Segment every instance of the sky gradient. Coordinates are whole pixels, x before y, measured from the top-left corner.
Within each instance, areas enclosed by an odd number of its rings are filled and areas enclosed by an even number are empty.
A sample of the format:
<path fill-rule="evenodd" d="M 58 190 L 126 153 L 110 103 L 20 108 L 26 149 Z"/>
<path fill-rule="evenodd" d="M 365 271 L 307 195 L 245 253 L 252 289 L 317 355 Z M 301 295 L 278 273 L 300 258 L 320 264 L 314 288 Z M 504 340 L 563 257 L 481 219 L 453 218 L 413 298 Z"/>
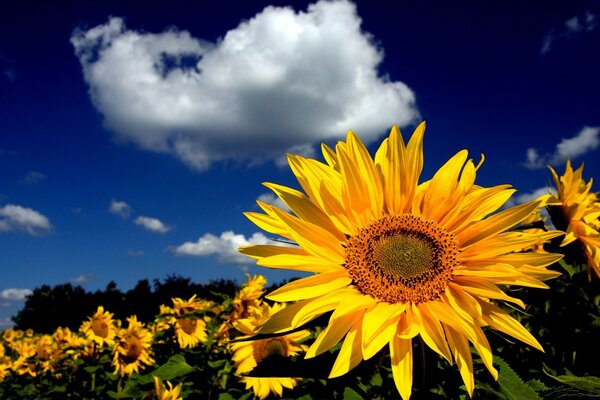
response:
<path fill-rule="evenodd" d="M 267 181 L 298 187 L 285 163 L 286 152 L 318 157 L 318 143 L 334 144 L 351 128 L 374 150 L 393 124 L 399 124 L 407 139 L 418 122 L 426 120 L 424 180 L 460 149 L 468 149 L 473 159 L 486 158 L 475 182 L 485 186 L 509 183 L 517 189 L 515 204 L 546 190 L 551 181 L 548 164 L 562 174 L 567 158 L 577 167 L 585 161 L 584 178 L 600 176 L 600 27 L 599 1 L 469 2 L 361 2 L 333 1 L 306 2 L 72 1 L 54 5 L 26 0 L 5 5 L 0 17 L 0 266 L 0 329 L 10 325 L 9 318 L 23 305 L 23 296 L 36 287 L 70 282 L 91 290 L 102 289 L 113 279 L 122 290 L 129 290 L 139 279 L 162 279 L 174 273 L 202 282 L 222 278 L 243 281 L 245 272 L 264 274 L 272 283 L 294 276 L 289 273 L 261 268 L 235 252 L 238 245 L 270 241 L 241 212 L 257 210 L 256 200 L 277 201 L 261 183 Z"/>

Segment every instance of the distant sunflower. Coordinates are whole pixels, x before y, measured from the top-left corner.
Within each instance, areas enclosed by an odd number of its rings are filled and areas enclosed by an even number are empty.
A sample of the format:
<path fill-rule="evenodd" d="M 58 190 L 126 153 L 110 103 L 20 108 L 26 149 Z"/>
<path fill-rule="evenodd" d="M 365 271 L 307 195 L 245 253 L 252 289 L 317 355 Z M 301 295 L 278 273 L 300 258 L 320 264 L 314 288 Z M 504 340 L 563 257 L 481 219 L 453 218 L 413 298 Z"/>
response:
<path fill-rule="evenodd" d="M 188 300 L 184 300 L 180 298 L 173 298 L 173 316 L 166 319 L 173 324 L 178 342 L 181 348 L 193 348 L 201 342 L 205 342 L 207 338 L 206 324 L 202 317 L 195 313 L 206 310 L 212 307 L 214 303 L 203 300 L 197 299 L 195 294 Z M 160 311 L 169 311 L 165 308 Z"/>
<path fill-rule="evenodd" d="M 256 275 L 252 277 L 246 273 L 247 280 L 236 294 L 232 302 L 232 310 L 230 314 L 226 316 L 224 321 L 219 328 L 216 335 L 219 343 L 223 344 L 229 337 L 230 331 L 238 320 L 248 318 L 257 309 L 262 305 L 262 297 L 265 292 L 264 286 L 266 285 L 267 281 L 265 277 L 261 275 Z"/>
<path fill-rule="evenodd" d="M 309 332 L 305 330 L 282 336 L 258 340 L 234 342 L 229 346 L 233 352 L 232 359 L 236 368 L 235 375 L 241 375 L 251 372 L 261 361 L 271 355 L 276 355 L 287 357 L 296 355 L 306 350 L 306 346 L 298 343 L 309 337 Z M 258 377 L 242 376 L 241 381 L 246 385 L 246 389 L 252 389 L 255 395 L 261 399 L 265 398 L 272 392 L 282 397 L 283 388 L 293 389 L 299 379 L 288 377 Z M 260 326 L 274 313 L 284 308 L 284 305 L 277 304 L 271 307 L 264 302 L 253 314 L 247 318 L 236 321 L 235 328 L 248 337 L 254 335 L 256 328 Z"/>
<path fill-rule="evenodd" d="M 136 315 L 128 318 L 128 325 L 127 329 L 122 329 L 119 333 L 119 340 L 113 350 L 114 355 L 112 364 L 115 368 L 115 372 L 121 376 L 131 375 L 148 366 L 153 365 L 154 361 L 150 355 L 152 340 L 152 336 L 142 323 L 138 322 Z"/>
<path fill-rule="evenodd" d="M 570 161 L 567 161 L 564 175 L 559 177 L 553 168 L 549 167 L 553 176 L 558 193 L 557 197 L 552 196 L 548 201 L 552 220 L 558 228 L 566 231 L 566 235 L 560 246 L 564 246 L 576 241 L 581 243 L 588 265 L 588 274 L 591 278 L 591 270 L 600 278 L 600 203 L 596 194 L 590 191 L 594 180 L 590 179 L 586 184 L 582 176 L 583 170 L 583 163 L 577 170 L 573 170 Z M 560 207 L 560 212 L 554 212 L 554 206 Z"/>
<path fill-rule="evenodd" d="M 265 183 L 291 210 L 293 215 L 271 205 L 258 202 L 264 213 L 247 212 L 247 217 L 262 229 L 297 243 L 299 248 L 268 245 L 242 246 L 241 252 L 258 260 L 257 265 L 311 272 L 316 274 L 289 283 L 266 296 L 271 300 L 281 302 L 298 302 L 273 315 L 259 333 L 284 332 L 300 326 L 327 312 L 333 311 L 328 324 L 307 351 L 307 359 L 330 349 L 345 337 L 329 377 L 341 376 L 388 345 L 394 380 L 401 397 L 409 399 L 412 387 L 413 351 L 412 341 L 418 334 L 428 346 L 450 362 L 455 360 L 469 395 L 475 389 L 470 341 L 495 379 L 499 375 L 492 364 L 492 351 L 481 327 L 490 326 L 541 350 L 540 344 L 520 323 L 491 301 L 498 300 L 524 306 L 522 301 L 505 293 L 499 284 L 545 288 L 545 267 L 560 259 L 557 254 L 515 253 L 561 234 L 557 232 L 527 233 L 511 230 L 539 206 L 539 202 L 530 202 L 495 213 L 515 192 L 508 184 L 486 188 L 474 184 L 477 169 L 466 150 L 460 151 L 442 166 L 429 181 L 418 183 L 423 166 L 422 140 L 425 126 L 422 122 L 406 145 L 396 125 L 372 158 L 359 138 L 350 131 L 345 142 L 339 142 L 334 150 L 322 144 L 325 163 L 295 155 L 287 156 L 290 166 L 305 193 L 273 183 Z"/>
<path fill-rule="evenodd" d="M 181 400 L 183 399 L 180 394 L 182 387 L 181 383 L 173 387 L 171 383 L 167 381 L 168 388 L 164 385 L 163 381 L 159 377 L 153 376 L 154 381 L 155 385 L 155 391 L 157 396 L 157 400 Z"/>
<path fill-rule="evenodd" d="M 83 322 L 79 330 L 86 335 L 87 338 L 100 346 L 106 345 L 113 346 L 115 336 L 119 328 L 119 322 L 113 319 L 113 314 L 105 311 L 103 306 L 99 306 L 95 314 L 87 319 L 88 321 Z"/>

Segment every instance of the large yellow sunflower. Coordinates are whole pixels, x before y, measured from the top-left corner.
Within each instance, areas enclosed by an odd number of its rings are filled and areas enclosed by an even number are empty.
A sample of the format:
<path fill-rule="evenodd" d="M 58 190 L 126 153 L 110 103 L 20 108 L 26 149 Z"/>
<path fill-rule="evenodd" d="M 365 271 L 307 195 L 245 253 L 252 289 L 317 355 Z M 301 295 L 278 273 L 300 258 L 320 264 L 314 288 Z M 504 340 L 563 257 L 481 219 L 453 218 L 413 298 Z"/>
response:
<path fill-rule="evenodd" d="M 115 368 L 115 372 L 121 376 L 130 375 L 137 372 L 147 366 L 153 365 L 154 361 L 150 355 L 152 340 L 152 334 L 144 327 L 143 323 L 138 322 L 136 316 L 128 317 L 128 329 L 122 329 L 119 333 L 119 341 L 114 347 L 113 365 Z"/>
<path fill-rule="evenodd" d="M 306 350 L 306 346 L 299 343 L 308 337 L 310 333 L 304 330 L 286 335 L 271 338 L 249 341 L 243 341 L 231 343 L 230 347 L 233 352 L 232 359 L 236 368 L 235 374 L 239 376 L 250 372 L 263 360 L 272 354 L 286 357 L 295 355 Z M 261 399 L 265 398 L 271 393 L 282 396 L 283 388 L 293 389 L 298 379 L 290 377 L 258 377 L 242 376 L 241 381 L 246 385 L 246 389 L 252 389 L 255 395 Z M 259 307 L 255 308 L 252 314 L 246 318 L 237 320 L 234 327 L 248 338 L 254 335 L 257 328 L 261 326 L 271 315 L 284 308 L 282 304 L 276 304 L 272 307 L 264 303 Z"/>
<path fill-rule="evenodd" d="M 290 166 L 304 192 L 272 183 L 266 183 L 291 210 L 293 215 L 263 202 L 258 203 L 264 213 L 246 212 L 248 218 L 263 229 L 297 243 L 297 248 L 268 245 L 251 245 L 240 248 L 241 252 L 258 260 L 257 265 L 311 272 L 315 274 L 292 282 L 267 295 L 273 301 L 296 303 L 275 314 L 259 332 L 284 332 L 300 326 L 322 314 L 332 311 L 328 324 L 307 351 L 306 357 L 315 357 L 344 340 L 329 377 L 344 375 L 363 360 L 369 359 L 385 346 L 389 346 L 394 381 L 403 399 L 411 397 L 413 353 L 412 341 L 418 334 L 428 346 L 450 362 L 455 361 L 469 393 L 474 389 L 473 365 L 469 343 L 473 345 L 491 374 L 497 379 L 497 371 L 492 364 L 492 350 L 481 328 L 489 326 L 542 350 L 536 339 L 516 320 L 493 302 L 504 301 L 524 307 L 523 302 L 505 292 L 500 285 L 511 285 L 547 288 L 541 281 L 555 275 L 544 268 L 560 259 L 561 255 L 519 251 L 561 234 L 557 232 L 526 233 L 510 230 L 539 206 L 539 202 L 530 202 L 495 213 L 515 192 L 508 184 L 486 188 L 474 184 L 477 169 L 466 150 L 460 151 L 442 166 L 429 181 L 419 183 L 423 162 L 422 140 L 425 126 L 422 122 L 406 145 L 396 125 L 372 158 L 359 138 L 352 132 L 333 149 L 322 145 L 325 163 L 295 155 L 287 156 Z"/>
<path fill-rule="evenodd" d="M 592 269 L 598 278 L 600 275 L 600 203 L 596 194 L 591 192 L 592 178 L 586 183 L 582 177 L 583 169 L 583 163 L 578 169 L 574 171 L 569 160 L 567 162 L 564 175 L 559 177 L 553 168 L 549 166 L 558 191 L 557 197 L 551 196 L 548 200 L 551 210 L 552 219 L 559 229 L 563 229 L 567 232 L 560 246 L 564 246 L 577 240 L 581 243 L 589 267 L 588 272 L 590 278 Z M 560 206 L 561 211 L 558 215 L 552 211 L 552 205 Z"/>
<path fill-rule="evenodd" d="M 88 318 L 88 321 L 83 322 L 79 330 L 86 335 L 87 338 L 100 346 L 106 345 L 111 346 L 115 345 L 114 338 L 119 328 L 119 322 L 113 319 L 113 314 L 105 311 L 103 306 L 99 306 L 94 314 Z"/>

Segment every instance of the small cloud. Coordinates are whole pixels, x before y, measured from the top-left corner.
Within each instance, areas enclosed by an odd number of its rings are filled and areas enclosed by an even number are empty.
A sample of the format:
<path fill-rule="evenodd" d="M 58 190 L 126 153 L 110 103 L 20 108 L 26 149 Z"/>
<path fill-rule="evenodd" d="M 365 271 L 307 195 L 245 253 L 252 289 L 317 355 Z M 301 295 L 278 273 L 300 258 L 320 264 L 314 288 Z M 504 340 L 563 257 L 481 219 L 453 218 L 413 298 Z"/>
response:
<path fill-rule="evenodd" d="M 11 204 L 8 204 L 0 208 L 0 232 L 5 232 L 18 231 L 23 232 L 35 236 L 50 232 L 53 228 L 48 218 L 33 209 Z"/>
<path fill-rule="evenodd" d="M 10 289 L 5 289 L 0 292 L 0 299 L 11 301 L 20 301 L 25 300 L 26 296 L 30 295 L 33 293 L 30 289 L 12 288 L 8 288 Z"/>
<path fill-rule="evenodd" d="M 81 274 L 74 277 L 69 280 L 74 283 L 80 284 L 88 282 L 94 279 L 94 276 L 90 274 Z"/>
<path fill-rule="evenodd" d="M 556 149 L 554 153 L 541 155 L 537 149 L 533 148 L 528 149 L 526 155 L 526 160 L 524 164 L 528 169 L 538 169 L 543 168 L 547 165 L 553 166 L 563 164 L 568 160 L 572 160 L 584 154 L 594 150 L 600 145 L 600 127 L 584 127 L 578 134 L 571 138 L 563 138 L 560 143 L 556 145 Z"/>
<path fill-rule="evenodd" d="M 129 250 L 127 254 L 129 256 L 127 257 L 137 258 L 145 256 L 145 252 L 142 250 Z"/>
<path fill-rule="evenodd" d="M 127 218 L 130 216 L 132 209 L 130 205 L 124 201 L 118 201 L 114 199 L 112 199 L 109 208 L 109 212 L 112 214 L 117 215 L 123 218 Z"/>
<path fill-rule="evenodd" d="M 261 202 L 269 204 L 279 208 L 283 210 L 289 211 L 290 209 L 289 208 L 279 197 L 272 193 L 265 193 L 260 195 L 257 199 L 257 201 L 261 201 Z"/>
<path fill-rule="evenodd" d="M 159 233 L 164 234 L 172 229 L 159 220 L 154 218 L 143 216 L 141 216 L 135 219 L 135 224 L 141 226 L 150 231 L 155 233 Z"/>
<path fill-rule="evenodd" d="M 558 40 L 568 40 L 572 39 L 577 35 L 593 31 L 597 26 L 597 19 L 596 15 L 589 12 L 584 13 L 586 14 L 577 15 L 565 21 L 564 26 L 558 29 L 553 29 L 545 35 L 542 42 L 542 46 L 540 50 L 541 55 L 547 54 L 551 49 L 553 44 Z"/>
<path fill-rule="evenodd" d="M 195 242 L 187 242 L 175 248 L 173 251 L 178 256 L 186 255 L 191 256 L 207 256 L 216 255 L 220 262 L 226 263 L 245 264 L 254 264 L 256 261 L 241 254 L 236 250 L 242 245 L 255 244 L 266 244 L 271 241 L 263 234 L 258 232 L 247 238 L 241 234 L 236 234 L 232 231 L 227 231 L 218 236 L 208 233 L 205 234 Z"/>
<path fill-rule="evenodd" d="M 43 173 L 36 171 L 29 171 L 21 180 L 21 182 L 25 184 L 34 184 L 46 179 L 46 175 Z"/>
<path fill-rule="evenodd" d="M 541 195 L 550 194 L 556 195 L 556 190 L 551 187 L 541 187 L 526 193 L 520 194 L 508 200 L 504 207 L 507 208 L 511 207 L 531 201 L 538 199 Z"/>

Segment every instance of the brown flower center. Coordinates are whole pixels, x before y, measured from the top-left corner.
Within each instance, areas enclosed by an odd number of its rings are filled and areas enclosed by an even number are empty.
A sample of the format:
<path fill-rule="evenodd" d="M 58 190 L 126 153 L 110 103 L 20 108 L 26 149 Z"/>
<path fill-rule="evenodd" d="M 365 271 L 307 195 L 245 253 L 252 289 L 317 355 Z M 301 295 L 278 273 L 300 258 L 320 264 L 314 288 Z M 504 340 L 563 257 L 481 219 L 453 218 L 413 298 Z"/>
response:
<path fill-rule="evenodd" d="M 262 360 L 271 355 L 275 355 L 288 356 L 288 347 L 287 343 L 284 338 L 276 337 L 274 338 L 264 339 L 253 342 L 253 355 L 257 363 L 260 363 Z"/>
<path fill-rule="evenodd" d="M 126 334 L 123 339 L 122 346 L 126 353 L 122 358 L 127 364 L 135 362 L 141 355 L 143 350 L 143 346 L 140 340 L 137 336 L 130 334 Z"/>
<path fill-rule="evenodd" d="M 182 330 L 187 334 L 191 335 L 195 333 L 197 326 L 198 322 L 196 318 L 181 318 L 183 319 L 179 319 L 179 324 Z"/>
<path fill-rule="evenodd" d="M 345 265 L 359 290 L 380 300 L 391 303 L 404 303 L 408 302 L 419 303 L 436 300 L 445 289 L 447 282 L 451 279 L 453 270 L 458 264 L 458 247 L 453 236 L 436 223 L 410 214 L 391 216 L 387 215 L 362 228 L 358 234 L 350 238 L 347 243 Z"/>
<path fill-rule="evenodd" d="M 106 321 L 105 321 L 101 319 L 93 319 L 91 323 L 91 328 L 95 335 L 103 338 L 107 338 L 109 334 L 109 327 Z"/>

